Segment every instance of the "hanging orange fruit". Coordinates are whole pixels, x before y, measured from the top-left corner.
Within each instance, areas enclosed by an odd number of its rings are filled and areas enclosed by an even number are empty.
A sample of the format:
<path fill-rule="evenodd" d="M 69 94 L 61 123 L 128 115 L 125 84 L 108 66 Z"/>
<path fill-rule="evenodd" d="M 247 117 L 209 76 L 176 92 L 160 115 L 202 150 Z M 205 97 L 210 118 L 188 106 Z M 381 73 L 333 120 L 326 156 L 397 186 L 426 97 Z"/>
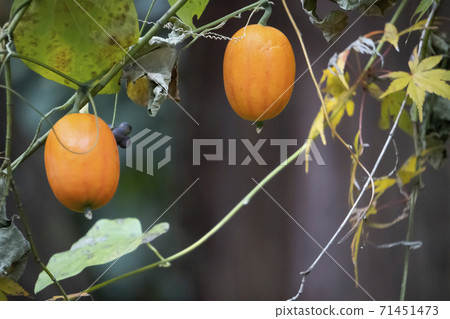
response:
<path fill-rule="evenodd" d="M 120 172 L 119 156 L 116 141 L 111 130 L 103 120 L 91 114 L 74 113 L 64 116 L 54 125 L 47 139 L 45 146 L 45 165 L 47 177 L 51 188 L 57 199 L 66 207 L 77 212 L 87 212 L 98 208 L 109 202 L 117 189 Z"/>
<path fill-rule="evenodd" d="M 254 24 L 243 28 L 234 34 L 227 46 L 225 53 L 223 65 L 223 75 L 226 94 L 229 102 L 235 112 L 244 119 L 251 121 L 261 121 L 273 118 L 279 114 L 286 106 L 291 96 L 295 79 L 295 57 L 290 42 L 282 32 L 275 28 L 258 24 Z"/>

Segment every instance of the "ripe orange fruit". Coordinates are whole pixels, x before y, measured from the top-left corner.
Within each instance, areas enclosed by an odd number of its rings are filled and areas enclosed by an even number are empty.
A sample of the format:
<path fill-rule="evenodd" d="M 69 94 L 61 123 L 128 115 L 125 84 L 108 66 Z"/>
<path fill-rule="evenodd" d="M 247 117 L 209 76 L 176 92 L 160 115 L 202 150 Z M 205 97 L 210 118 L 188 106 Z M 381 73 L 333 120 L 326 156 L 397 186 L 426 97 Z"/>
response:
<path fill-rule="evenodd" d="M 101 119 L 91 114 L 74 113 L 66 115 L 55 124 L 48 137 L 45 146 L 45 165 L 47 177 L 51 188 L 57 199 L 66 207 L 77 212 L 84 212 L 98 208 L 109 202 L 117 189 L 120 172 L 120 166 L 118 150 L 115 138 L 107 124 Z"/>
<path fill-rule="evenodd" d="M 277 116 L 286 106 L 291 96 L 295 77 L 295 57 L 290 42 L 282 32 L 272 27 L 255 24 L 243 28 L 234 34 L 233 39 L 229 41 L 225 53 L 223 65 L 223 77 L 226 94 L 229 102 L 235 112 L 244 119 L 252 121 L 263 121 Z"/>

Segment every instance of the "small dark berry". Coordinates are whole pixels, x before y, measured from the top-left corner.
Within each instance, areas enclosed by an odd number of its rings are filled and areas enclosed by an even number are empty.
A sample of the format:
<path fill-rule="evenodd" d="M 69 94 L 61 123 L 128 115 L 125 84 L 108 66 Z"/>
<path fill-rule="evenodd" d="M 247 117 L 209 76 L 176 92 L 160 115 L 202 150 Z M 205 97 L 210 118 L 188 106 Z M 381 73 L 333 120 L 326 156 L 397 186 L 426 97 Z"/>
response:
<path fill-rule="evenodd" d="M 132 129 L 131 125 L 126 122 L 122 122 L 119 126 L 118 128 L 121 129 L 124 135 L 129 135 L 131 133 Z"/>
<path fill-rule="evenodd" d="M 127 136 L 126 136 L 117 144 L 122 148 L 126 148 L 130 145 L 131 141 L 131 139 Z"/>

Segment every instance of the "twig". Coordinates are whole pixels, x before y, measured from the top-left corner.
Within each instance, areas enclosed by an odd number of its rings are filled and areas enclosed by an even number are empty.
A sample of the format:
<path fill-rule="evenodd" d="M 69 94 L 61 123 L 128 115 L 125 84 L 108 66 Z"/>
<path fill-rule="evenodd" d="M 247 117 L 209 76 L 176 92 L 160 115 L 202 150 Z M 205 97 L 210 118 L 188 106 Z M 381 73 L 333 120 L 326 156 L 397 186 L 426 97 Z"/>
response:
<path fill-rule="evenodd" d="M 10 165 L 11 161 L 11 146 L 12 136 L 13 114 L 13 95 L 11 90 L 6 90 L 6 128 L 5 151 L 5 158 L 1 167 L 0 168 L 0 172 L 1 172 Z M 5 60 L 5 83 L 7 88 L 11 88 L 12 85 L 11 74 L 10 60 Z M 8 182 L 5 187 L 7 188 L 9 187 Z"/>
<path fill-rule="evenodd" d="M 363 153 L 364 149 L 364 145 L 362 129 L 363 125 L 362 126 L 363 118 L 363 114 L 365 102 L 366 90 L 363 90 L 360 107 L 359 126 L 359 138 L 361 147 L 361 151 L 359 154 L 360 157 Z M 358 56 L 357 54 L 356 56 Z"/>
<path fill-rule="evenodd" d="M 20 200 L 16 185 L 13 178 L 11 184 L 14 196 L 19 213 L 20 218 L 25 230 L 25 233 L 29 241 L 32 253 L 36 262 L 47 274 L 60 291 L 66 301 L 70 301 L 66 293 L 60 284 L 53 275 L 43 263 L 40 258 L 34 241 L 32 237 L 29 225 L 23 207 L 22 203 Z"/>
<path fill-rule="evenodd" d="M 149 243 L 147 243 L 147 247 L 148 246 L 150 250 L 152 250 L 155 254 L 160 260 L 161 261 L 166 263 L 160 264 L 161 267 L 170 267 L 171 263 L 166 261 L 166 260 L 159 252 L 154 246 Z"/>
<path fill-rule="evenodd" d="M 368 243 L 372 246 L 378 249 L 389 249 L 398 246 L 404 246 L 408 248 L 409 249 L 415 250 L 421 248 L 423 244 L 421 241 L 414 241 L 410 242 L 404 241 L 400 241 L 398 242 L 393 242 L 393 243 L 377 245 L 373 243 L 369 242 Z"/>

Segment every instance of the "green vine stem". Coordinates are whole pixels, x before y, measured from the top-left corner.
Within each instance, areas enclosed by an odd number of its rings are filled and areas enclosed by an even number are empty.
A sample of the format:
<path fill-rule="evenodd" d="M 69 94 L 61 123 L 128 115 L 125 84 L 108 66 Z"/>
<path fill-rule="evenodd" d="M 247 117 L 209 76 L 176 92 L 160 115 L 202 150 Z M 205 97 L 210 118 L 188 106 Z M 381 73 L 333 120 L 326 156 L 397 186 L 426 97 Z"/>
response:
<path fill-rule="evenodd" d="M 143 23 L 142 24 L 141 29 L 139 31 L 139 35 L 141 36 L 145 26 L 145 22 L 147 21 L 154 6 L 156 2 L 156 0 L 153 0 L 148 10 L 145 18 Z"/>
<path fill-rule="evenodd" d="M 268 4 L 264 5 L 265 11 L 263 15 L 259 21 L 258 23 L 264 26 L 267 26 L 267 22 L 272 12 L 272 8 L 269 2 Z"/>
<path fill-rule="evenodd" d="M 1 172 L 10 165 L 11 161 L 11 146 L 12 136 L 13 114 L 13 94 L 10 90 L 6 90 L 6 129 L 5 152 L 5 158 L 1 167 L 0 172 Z M 12 88 L 11 72 L 10 61 L 6 59 L 5 64 L 5 83 L 7 88 Z M 8 183 L 5 187 L 8 188 Z"/>
<path fill-rule="evenodd" d="M 255 9 L 255 8 L 262 7 L 270 6 L 268 0 L 261 0 L 254 3 L 244 7 L 229 14 L 223 17 L 196 29 L 191 32 L 197 34 L 198 34 L 219 24 L 223 22 L 231 19 L 235 17 L 244 12 Z"/>
<path fill-rule="evenodd" d="M 406 236 L 406 241 L 409 242 L 413 240 L 415 207 L 421 187 L 421 176 L 419 175 L 413 187 L 409 200 L 409 208 L 410 206 L 408 221 L 408 228 Z M 419 60 L 423 60 L 426 56 L 429 36 L 431 31 L 430 27 L 433 23 L 436 12 L 439 5 L 439 1 L 433 3 L 432 7 L 420 39 L 418 54 Z M 404 259 L 402 280 L 400 290 L 400 301 L 404 301 L 405 299 L 409 265 L 410 255 L 411 251 L 410 247 L 406 247 Z M 413 125 L 415 146 L 415 153 L 417 157 L 416 169 L 419 169 L 423 142 L 421 137 L 424 135 L 417 133 L 417 125 Z M 411 106 L 415 108 L 415 105 Z"/>
<path fill-rule="evenodd" d="M 260 7 L 264 7 L 269 5 L 271 3 L 267 0 L 261 0 L 252 4 L 235 11 L 225 16 L 207 24 L 194 30 L 190 32 L 193 38 L 193 40 L 181 49 L 181 53 L 187 49 L 197 41 L 201 35 L 217 28 L 221 27 L 221 23 L 223 23 L 233 18 L 239 17 L 240 14 L 247 11 L 254 10 Z"/>
<path fill-rule="evenodd" d="M 159 252 L 154 246 L 149 243 L 147 243 L 148 248 L 153 251 L 158 258 L 163 262 L 165 263 L 159 265 L 162 267 L 170 267 L 171 263 L 166 261 L 166 260 Z"/>
<path fill-rule="evenodd" d="M 65 301 L 70 301 L 65 291 L 57 280 L 44 264 L 40 258 L 34 241 L 32 237 L 30 228 L 23 207 L 22 203 L 20 200 L 16 185 L 12 178 L 11 184 L 14 196 L 19 213 L 20 218 L 25 230 L 25 233 L 30 244 L 31 250 L 34 257 L 36 263 L 40 265 L 40 266 L 48 275 L 64 297 Z"/>
<path fill-rule="evenodd" d="M 18 166 L 21 163 L 30 156 L 38 149 L 45 144 L 46 139 L 51 129 L 44 134 L 40 137 L 38 139 L 36 134 L 32 142 L 24 153 L 23 153 L 16 159 L 11 163 L 11 168 L 13 172 Z M 62 105 L 58 107 L 54 108 L 44 115 L 44 118 L 47 118 L 52 115 L 55 111 L 66 110 L 73 104 L 75 100 L 76 94 L 75 94 L 70 98 Z M 38 134 L 38 129 L 37 132 Z"/>

